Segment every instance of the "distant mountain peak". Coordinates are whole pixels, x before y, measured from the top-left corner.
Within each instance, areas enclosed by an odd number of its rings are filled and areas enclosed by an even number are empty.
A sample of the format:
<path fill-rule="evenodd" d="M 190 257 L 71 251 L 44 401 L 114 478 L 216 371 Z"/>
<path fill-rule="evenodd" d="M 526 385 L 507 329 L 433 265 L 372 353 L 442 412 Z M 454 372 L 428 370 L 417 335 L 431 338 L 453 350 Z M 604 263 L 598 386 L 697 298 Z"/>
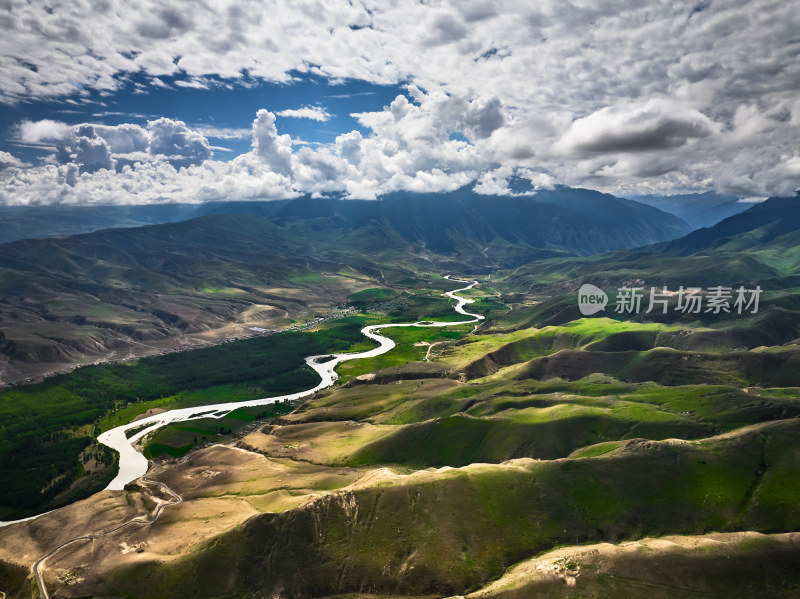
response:
<path fill-rule="evenodd" d="M 681 194 L 667 196 L 655 195 L 631 196 L 632 200 L 652 206 L 680 217 L 694 228 L 710 227 L 728 217 L 748 209 L 748 204 L 741 201 L 737 196 L 721 194 L 711 191 L 701 193 Z"/>

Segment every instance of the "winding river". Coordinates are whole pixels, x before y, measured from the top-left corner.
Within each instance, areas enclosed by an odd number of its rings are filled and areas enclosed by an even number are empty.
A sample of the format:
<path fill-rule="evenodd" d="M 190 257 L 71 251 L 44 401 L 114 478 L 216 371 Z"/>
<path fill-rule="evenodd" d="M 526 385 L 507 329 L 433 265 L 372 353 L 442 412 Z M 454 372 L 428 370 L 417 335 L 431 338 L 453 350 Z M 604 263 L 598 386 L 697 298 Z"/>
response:
<path fill-rule="evenodd" d="M 319 374 L 321 381 L 314 388 L 296 393 L 260 399 L 216 404 L 197 407 L 171 410 L 110 429 L 99 436 L 98 441 L 119 452 L 119 472 L 106 489 L 121 490 L 127 484 L 146 474 L 149 462 L 133 445 L 143 437 L 170 423 L 202 418 L 221 418 L 238 408 L 260 406 L 287 400 L 292 401 L 304 398 L 333 385 L 338 377 L 335 369 L 338 364 L 350 360 L 375 357 L 390 351 L 396 345 L 393 340 L 378 333 L 383 329 L 395 327 L 442 327 L 474 323 L 484 319 L 482 315 L 467 312 L 463 307 L 474 301 L 454 294 L 468 290 L 477 285 L 477 280 L 464 287 L 444 294 L 457 302 L 454 308 L 457 313 L 470 317 L 470 319 L 456 322 L 425 322 L 369 325 L 361 330 L 365 336 L 380 343 L 378 347 L 364 352 L 334 354 L 331 360 L 331 354 L 309 356 L 304 361 Z M 128 439 L 127 431 L 144 427 Z M 452 280 L 467 283 L 458 279 Z"/>
<path fill-rule="evenodd" d="M 475 301 L 454 294 L 474 288 L 477 280 L 464 287 L 444 294 L 457 302 L 454 309 L 457 313 L 469 317 L 469 320 L 451 322 L 425 321 L 410 323 L 378 324 L 365 327 L 361 332 L 367 337 L 379 343 L 378 347 L 364 352 L 317 355 L 305 358 L 307 365 L 317 372 L 321 379 L 320 383 L 311 389 L 291 394 L 245 401 L 223 403 L 171 410 L 131 422 L 106 431 L 98 437 L 98 441 L 119 453 L 119 472 L 105 489 L 111 490 L 122 490 L 126 484 L 144 476 L 148 470 L 148 460 L 133 446 L 137 441 L 168 424 L 202 418 L 221 418 L 238 408 L 260 406 L 288 400 L 293 401 L 308 397 L 320 390 L 332 386 L 337 379 L 336 366 L 345 361 L 379 356 L 391 350 L 397 344 L 391 339 L 378 333 L 383 329 L 397 327 L 443 327 L 474 323 L 484 320 L 484 316 L 467 312 L 464 306 Z M 11 522 L 0 522 L 0 526 L 35 518 L 40 515 Z M 137 428 L 136 433 L 129 437 L 126 432 Z M 468 283 L 458 279 L 450 279 L 457 282 Z"/>

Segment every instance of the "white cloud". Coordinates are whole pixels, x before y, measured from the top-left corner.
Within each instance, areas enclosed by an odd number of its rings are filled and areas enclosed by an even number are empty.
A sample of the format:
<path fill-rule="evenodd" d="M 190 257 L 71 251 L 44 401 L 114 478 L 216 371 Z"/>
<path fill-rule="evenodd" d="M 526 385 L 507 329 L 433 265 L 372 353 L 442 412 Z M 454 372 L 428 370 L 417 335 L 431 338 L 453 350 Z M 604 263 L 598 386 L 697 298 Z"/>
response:
<path fill-rule="evenodd" d="M 793 3 L 776 0 L 713 2 L 699 10 L 694 2 L 645 3 L 622 0 L 606 2 L 444 0 L 433 3 L 360 2 L 315 4 L 313 9 L 284 0 L 271 3 L 267 11 L 259 0 L 233 0 L 196 4 L 190 14 L 176 11 L 162 1 L 148 0 L 131 5 L 120 0 L 57 2 L 46 11 L 40 2 L 9 1 L 0 11 L 5 31 L 0 42 L 0 102 L 58 97 L 85 102 L 88 87 L 106 93 L 117 89 L 127 73 L 138 73 L 154 86 L 165 86 L 162 76 L 181 75 L 180 85 L 204 89 L 223 78 L 226 85 L 262 80 L 289 84 L 301 73 L 334 81 L 357 80 L 378 84 L 410 83 L 411 102 L 397 99 L 387 110 L 358 115 L 359 122 L 373 132 L 360 138 L 348 132 L 330 148 L 292 151 L 270 123 L 264 122 L 254 141 L 258 160 L 280 176 L 311 187 L 334 186 L 363 197 L 425 182 L 441 188 L 470 177 L 488 186 L 497 168 L 531 169 L 564 184 L 592 186 L 609 192 L 688 191 L 712 187 L 755 195 L 783 192 L 798 184 L 794 159 L 800 154 L 798 15 Z M 20 139 L 25 143 L 53 145 L 75 137 L 72 128 L 54 121 L 20 124 Z M 198 138 L 185 137 L 174 152 L 163 152 L 164 159 L 180 166 L 209 162 L 211 149 Z M 127 143 L 96 126 L 96 133 L 106 141 L 120 172 L 142 148 L 132 129 Z M 308 106 L 276 114 L 321 120 L 325 109 Z M 75 147 L 64 147 L 62 163 L 77 159 Z M 201 138 L 214 135 L 190 126 Z M 333 171 L 343 179 L 327 181 Z"/>
<path fill-rule="evenodd" d="M 107 142 L 111 151 L 118 154 L 125 154 L 135 152 L 143 152 L 147 150 L 149 139 L 149 134 L 146 129 L 136 124 L 125 123 L 117 126 L 94 125 L 94 128 L 97 134 Z"/>
<path fill-rule="evenodd" d="M 72 127 L 62 122 L 46 119 L 37 121 L 23 120 L 19 125 L 19 138 L 23 143 L 32 144 L 36 144 L 59 141 L 64 139 L 71 135 L 72 131 Z"/>
<path fill-rule="evenodd" d="M 618 106 L 604 108 L 574 121 L 569 129 L 556 145 L 556 148 L 580 155 L 628 153 L 636 153 L 677 148 L 686 145 L 690 140 L 707 137 L 715 131 L 716 126 L 708 117 L 696 110 L 686 108 L 664 100 L 651 100 L 643 104 L 628 103 Z"/>
<path fill-rule="evenodd" d="M 73 163 L 57 166 L 49 165 L 27 169 L 8 169 L 0 179 L 0 202 L 7 204 L 24 205 L 68 203 L 73 204 L 143 204 L 170 201 L 193 203 L 221 199 L 276 199 L 297 195 L 286 178 L 258 167 L 249 153 L 230 162 L 207 161 L 202 164 L 177 169 L 166 161 L 149 161 L 123 166 L 119 172 L 104 169 L 91 173 L 79 173 L 79 167 Z"/>
<path fill-rule="evenodd" d="M 527 181 L 531 187 L 515 194 L 522 195 L 534 193 L 541 189 L 553 189 L 555 181 L 548 173 L 535 172 L 529 169 L 513 169 L 509 167 L 500 167 L 495 170 L 483 173 L 477 181 L 473 189 L 475 192 L 488 195 L 515 195 L 509 185 L 509 180 L 513 177 Z"/>
<path fill-rule="evenodd" d="M 28 165 L 10 153 L 4 151 L 0 151 L 0 169 L 13 168 L 20 168 L 24 167 Z"/>
<path fill-rule="evenodd" d="M 252 125 L 252 151 L 225 162 L 202 159 L 210 149 L 205 138 L 181 122 L 162 119 L 149 122 L 146 129 L 134 125 L 102 126 L 82 125 L 69 129 L 69 134 L 62 142 L 61 167 L 47 166 L 15 171 L 0 182 L 0 203 L 29 204 L 47 202 L 90 203 L 106 202 L 125 203 L 290 197 L 304 192 L 311 193 L 339 191 L 358 198 L 374 198 L 381 194 L 397 190 L 428 191 L 452 190 L 470 183 L 490 164 L 491 157 L 463 139 L 451 139 L 451 133 L 468 134 L 474 126 L 474 115 L 486 109 L 483 105 L 439 94 L 428 95 L 414 89 L 417 104 L 400 95 L 382 111 L 357 115 L 360 121 L 372 131 L 367 137 L 356 131 L 339 136 L 332 145 L 314 148 L 304 145 L 293 152 L 293 139 L 277 130 L 274 113 L 261 108 Z"/>
<path fill-rule="evenodd" d="M 291 138 L 287 135 L 278 135 L 275 123 L 275 114 L 265 109 L 260 109 L 253 123 L 252 130 L 252 144 L 255 155 L 268 165 L 274 171 L 283 175 L 290 175 L 292 170 L 291 162 L 292 152 Z"/>
<path fill-rule="evenodd" d="M 323 108 L 319 106 L 305 106 L 298 109 L 287 109 L 274 113 L 278 116 L 292 118 L 304 118 L 322 122 L 329 120 L 332 115 Z"/>
<path fill-rule="evenodd" d="M 206 138 L 200 134 L 188 128 L 184 122 L 163 118 L 147 122 L 147 129 L 150 135 L 147 150 L 151 155 L 162 156 L 176 168 L 199 164 L 208 159 L 212 156 L 212 151 Z"/>
<path fill-rule="evenodd" d="M 79 132 L 76 142 L 76 151 L 75 162 L 80 165 L 80 169 L 81 173 L 94 173 L 101 169 L 114 169 L 116 162 L 112 157 L 107 141 L 96 135 L 92 126 L 84 126 Z"/>
<path fill-rule="evenodd" d="M 48 160 L 60 165 L 73 164 L 79 168 L 81 173 L 92 173 L 100 169 L 112 169 L 121 170 L 124 166 L 141 162 L 166 161 L 176 168 L 199 164 L 212 157 L 212 149 L 205 136 L 189 127 L 184 123 L 162 117 L 148 122 L 146 128 L 135 124 L 127 123 L 113 126 L 90 124 L 69 125 L 62 122 L 49 120 L 35 121 L 23 121 L 18 128 L 18 135 L 21 141 L 42 148 L 48 147 L 44 142 L 55 143 L 56 153 Z"/>
<path fill-rule="evenodd" d="M 513 174 L 513 170 L 509 167 L 502 167 L 492 171 L 485 172 L 481 175 L 473 188 L 475 192 L 488 195 L 506 195 L 511 193 L 508 184 L 508 178 Z"/>

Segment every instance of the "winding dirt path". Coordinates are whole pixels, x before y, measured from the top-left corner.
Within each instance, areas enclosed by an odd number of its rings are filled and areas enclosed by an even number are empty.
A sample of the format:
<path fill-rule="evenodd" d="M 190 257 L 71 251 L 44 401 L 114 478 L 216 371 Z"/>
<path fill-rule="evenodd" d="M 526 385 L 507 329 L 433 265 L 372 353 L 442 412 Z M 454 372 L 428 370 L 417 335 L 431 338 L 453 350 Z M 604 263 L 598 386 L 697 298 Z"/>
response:
<path fill-rule="evenodd" d="M 172 497 L 170 501 L 159 503 L 150 519 L 143 517 L 138 517 L 104 531 L 79 536 L 62 543 L 43 556 L 32 565 L 32 572 L 38 587 L 41 599 L 50 599 L 43 577 L 46 560 L 54 555 L 67 546 L 80 541 L 100 539 L 130 525 L 148 526 L 155 522 L 165 508 L 172 505 L 177 505 L 183 501 L 182 497 L 162 482 L 153 480 L 146 477 L 141 477 L 140 481 L 157 486 Z"/>

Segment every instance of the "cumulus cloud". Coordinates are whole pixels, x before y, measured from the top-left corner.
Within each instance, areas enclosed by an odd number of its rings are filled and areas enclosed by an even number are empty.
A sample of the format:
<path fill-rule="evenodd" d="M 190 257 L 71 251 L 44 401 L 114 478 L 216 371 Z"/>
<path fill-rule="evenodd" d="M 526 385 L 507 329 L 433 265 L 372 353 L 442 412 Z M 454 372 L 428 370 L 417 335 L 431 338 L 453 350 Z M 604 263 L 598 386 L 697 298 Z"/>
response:
<path fill-rule="evenodd" d="M 163 157 L 176 168 L 199 164 L 208 159 L 212 156 L 212 151 L 206 138 L 202 135 L 188 128 L 184 122 L 162 117 L 148 122 L 147 128 L 149 135 L 147 150 L 151 155 Z"/>
<path fill-rule="evenodd" d="M 338 136 L 335 141 L 336 153 L 352 165 L 356 165 L 360 163 L 363 157 L 362 147 L 364 142 L 362 135 L 359 131 L 351 131 L 351 132 Z"/>
<path fill-rule="evenodd" d="M 285 175 L 290 175 L 292 171 L 291 160 L 292 155 L 291 138 L 287 135 L 279 135 L 275 123 L 275 114 L 265 109 L 260 109 L 252 126 L 252 144 L 255 155 L 271 167 L 273 171 Z"/>
<path fill-rule="evenodd" d="M 620 152 L 637 152 L 678 148 L 693 139 L 703 138 L 712 134 L 716 128 L 715 124 L 705 115 L 696 110 L 690 109 L 661 100 L 652 100 L 642 104 L 626 104 L 621 106 L 607 107 L 574 121 L 569 129 L 557 144 L 561 149 L 580 154 L 608 154 Z"/>
<path fill-rule="evenodd" d="M 478 179 L 473 189 L 477 193 L 489 195 L 523 195 L 535 193 L 541 189 L 553 189 L 555 181 L 549 174 L 522 168 L 513 169 L 509 167 L 500 167 L 494 170 L 483 173 Z M 513 178 L 525 188 L 516 192 L 511 189 L 510 182 Z"/>
<path fill-rule="evenodd" d="M 79 130 L 75 145 L 76 151 L 75 162 L 80 165 L 80 173 L 93 173 L 101 169 L 113 169 L 116 162 L 112 157 L 110 149 L 106 141 L 97 135 L 92 126 L 83 126 Z"/>
<path fill-rule="evenodd" d="M 119 172 L 104 169 L 91 173 L 80 173 L 77 165 L 73 163 L 59 166 L 47 165 L 26 169 L 10 169 L 0 180 L 0 203 L 20 205 L 57 204 L 144 204 L 171 201 L 193 203 L 222 199 L 274 199 L 298 196 L 285 177 L 259 167 L 252 160 L 252 155 L 246 154 L 229 162 L 207 161 L 201 164 L 177 169 L 167 161 L 149 161 L 123 166 Z"/>
<path fill-rule="evenodd" d="M 70 125 L 54 120 L 24 121 L 19 125 L 17 138 L 24 143 L 43 145 L 49 144 L 56 149 L 49 161 L 61 165 L 73 164 L 82 173 L 93 173 L 101 169 L 122 171 L 122 167 L 140 162 L 165 161 L 177 168 L 200 164 L 212 157 L 211 147 L 205 136 L 189 127 L 182 121 L 161 118 L 148 122 L 146 127 L 128 123 L 113 126 L 96 124 Z M 74 180 L 72 176 L 63 175 L 62 179 Z"/>
<path fill-rule="evenodd" d="M 107 143 L 111 152 L 119 154 L 127 154 L 135 152 L 143 152 L 147 151 L 149 139 L 149 134 L 146 129 L 136 124 L 125 123 L 117 126 L 94 125 L 94 128 L 98 135 L 104 139 Z"/>
<path fill-rule="evenodd" d="M 50 143 L 60 141 L 70 136 L 72 132 L 72 127 L 63 122 L 46 119 L 36 121 L 24 120 L 19 124 L 19 138 L 23 143 L 31 144 Z"/>
<path fill-rule="evenodd" d="M 252 151 L 241 160 L 302 186 L 339 188 L 359 197 L 427 184 L 444 189 L 463 180 L 480 180 L 479 186 L 501 185 L 497 168 L 530 169 L 566 184 L 592 186 L 609 192 L 673 192 L 706 189 L 761 195 L 792 190 L 798 183 L 795 164 L 800 148 L 798 13 L 792 3 L 777 0 L 713 2 L 698 11 L 694 2 L 646 3 L 618 0 L 607 2 L 444 0 L 434 3 L 319 3 L 308 11 L 287 0 L 272 2 L 267 12 L 259 0 L 235 0 L 196 4 L 190 13 L 176 11 L 169 3 L 78 0 L 50 5 L 11 0 L 0 6 L 4 34 L 0 42 L 0 101 L 12 103 L 38 98 L 84 99 L 87 88 L 109 93 L 123 85 L 128 74 L 136 73 L 155 86 L 165 86 L 163 77 L 178 76 L 176 85 L 203 88 L 222 78 L 232 85 L 260 80 L 288 84 L 304 74 L 333 81 L 355 80 L 378 84 L 409 83 L 409 98 L 396 99 L 387 109 L 356 115 L 367 134 L 344 133 L 331 147 L 292 151 L 268 117 L 257 117 Z M 94 131 L 107 145 L 119 176 L 125 168 L 156 160 L 179 168 L 217 169 L 203 131 L 169 124 L 156 133 L 148 128 L 103 130 L 98 124 Z M 58 147 L 57 163 L 79 164 L 75 130 L 52 120 L 19 124 L 20 139 Z M 326 110 L 307 105 L 277 115 L 325 120 Z M 85 146 L 82 156 L 103 161 L 97 141 Z M 109 168 L 88 173 L 85 165 L 75 190 Z"/>
<path fill-rule="evenodd" d="M 502 167 L 497 169 L 483 173 L 478 179 L 473 189 L 477 193 L 488 195 L 506 195 L 511 193 L 508 183 L 508 179 L 512 176 L 512 169 L 509 167 Z"/>
<path fill-rule="evenodd" d="M 207 159 L 207 140 L 181 122 L 158 118 L 143 128 L 133 125 L 103 126 L 82 125 L 69 129 L 59 153 L 61 165 L 12 170 L 12 175 L 0 181 L 0 199 L 3 203 L 82 202 L 113 202 L 126 203 L 291 197 L 301 193 L 341 192 L 353 198 L 373 198 L 390 191 L 446 191 L 467 185 L 491 165 L 492 157 L 464 139 L 477 127 L 485 126 L 484 115 L 498 109 L 495 102 L 479 103 L 442 94 L 426 94 L 414 88 L 412 102 L 402 94 L 382 110 L 356 116 L 370 132 L 366 136 L 355 130 L 339 136 L 332 145 L 315 148 L 301 146 L 294 152 L 291 136 L 278 133 L 275 114 L 264 108 L 258 111 L 251 127 L 252 150 L 225 163 Z"/>
<path fill-rule="evenodd" d="M 0 169 L 13 168 L 11 167 L 18 168 L 28 166 L 28 165 L 10 153 L 4 151 L 0 151 Z"/>
<path fill-rule="evenodd" d="M 319 106 L 305 106 L 298 109 L 287 109 L 275 113 L 277 116 L 293 118 L 305 118 L 321 122 L 325 122 L 333 116 L 323 108 Z"/>

